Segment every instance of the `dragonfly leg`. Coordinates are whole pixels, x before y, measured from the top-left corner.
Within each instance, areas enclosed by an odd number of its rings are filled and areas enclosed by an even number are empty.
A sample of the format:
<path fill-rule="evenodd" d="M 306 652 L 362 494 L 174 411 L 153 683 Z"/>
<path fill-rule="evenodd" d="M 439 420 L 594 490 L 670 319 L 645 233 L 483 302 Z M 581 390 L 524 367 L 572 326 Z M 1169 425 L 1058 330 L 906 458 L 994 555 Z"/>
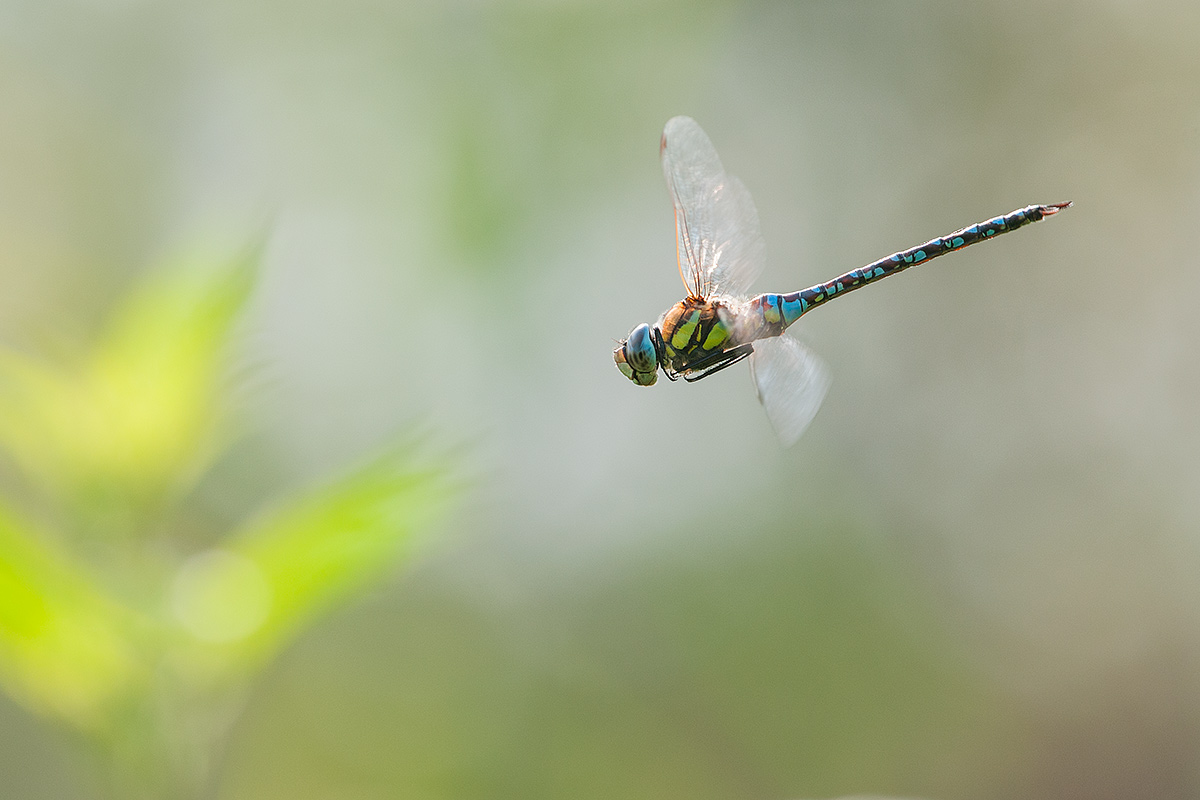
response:
<path fill-rule="evenodd" d="M 687 365 L 685 369 L 689 371 L 697 371 L 696 375 L 683 374 L 684 379 L 688 382 L 694 382 L 714 374 L 741 361 L 753 353 L 753 346 L 750 342 L 731 349 L 714 353 Z"/>

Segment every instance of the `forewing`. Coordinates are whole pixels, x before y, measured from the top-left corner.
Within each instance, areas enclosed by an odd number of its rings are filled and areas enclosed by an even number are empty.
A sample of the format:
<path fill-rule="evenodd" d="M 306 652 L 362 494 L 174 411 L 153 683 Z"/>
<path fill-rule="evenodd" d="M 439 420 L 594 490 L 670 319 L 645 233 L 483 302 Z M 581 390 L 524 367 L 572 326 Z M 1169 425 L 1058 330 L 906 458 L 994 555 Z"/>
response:
<path fill-rule="evenodd" d="M 712 143 L 696 122 L 689 117 L 680 116 L 670 119 L 664 129 L 660 150 L 664 174 L 674 202 L 680 272 L 690 295 L 700 297 L 723 295 L 738 297 L 744 295 L 762 270 L 764 250 L 757 213 L 750 194 L 739 180 L 726 174 Z"/>
<path fill-rule="evenodd" d="M 761 339 L 754 342 L 754 352 L 750 359 L 751 371 L 759 398 L 776 433 L 786 447 L 794 444 L 811 422 L 820 407 L 831 382 L 830 372 L 822 359 L 794 338 L 786 334 L 780 336 Z"/>

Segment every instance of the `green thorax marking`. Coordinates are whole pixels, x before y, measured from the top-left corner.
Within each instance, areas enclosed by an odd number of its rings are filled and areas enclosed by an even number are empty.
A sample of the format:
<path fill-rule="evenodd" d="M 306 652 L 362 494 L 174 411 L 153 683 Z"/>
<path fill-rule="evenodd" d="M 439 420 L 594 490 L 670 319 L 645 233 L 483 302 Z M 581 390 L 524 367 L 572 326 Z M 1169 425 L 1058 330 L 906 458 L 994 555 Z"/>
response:
<path fill-rule="evenodd" d="M 687 299 L 675 305 L 665 313 L 658 324 L 666 347 L 668 360 L 675 368 L 681 368 L 706 354 L 724 349 L 730 337 L 730 331 L 722 316 L 720 303 L 694 299 Z"/>

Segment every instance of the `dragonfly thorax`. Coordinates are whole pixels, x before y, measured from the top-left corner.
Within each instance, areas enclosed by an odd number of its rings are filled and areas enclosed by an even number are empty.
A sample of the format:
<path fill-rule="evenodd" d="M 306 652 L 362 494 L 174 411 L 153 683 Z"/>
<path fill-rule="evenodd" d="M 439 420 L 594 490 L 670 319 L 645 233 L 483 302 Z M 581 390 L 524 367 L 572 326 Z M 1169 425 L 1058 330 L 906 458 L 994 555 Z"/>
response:
<path fill-rule="evenodd" d="M 686 371 L 689 365 L 708 356 L 722 352 L 736 344 L 731 328 L 734 312 L 727 300 L 689 298 L 677 303 L 665 312 L 658 323 L 664 346 L 664 368 L 678 372 Z"/>

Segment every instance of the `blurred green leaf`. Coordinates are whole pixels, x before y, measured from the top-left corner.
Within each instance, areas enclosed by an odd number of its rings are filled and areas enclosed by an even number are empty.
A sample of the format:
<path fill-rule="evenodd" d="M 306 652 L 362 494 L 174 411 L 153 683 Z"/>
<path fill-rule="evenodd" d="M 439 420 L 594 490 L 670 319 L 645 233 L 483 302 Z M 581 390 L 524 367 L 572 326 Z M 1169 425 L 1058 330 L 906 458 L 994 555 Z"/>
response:
<path fill-rule="evenodd" d="M 211 530 L 203 539 L 219 544 L 179 562 L 167 539 L 147 547 L 132 538 L 151 527 L 167 529 L 183 515 L 150 515 L 178 498 L 228 441 L 221 426 L 227 394 L 228 347 L 257 272 L 258 249 L 233 259 L 214 259 L 196 251 L 142 282 L 117 309 L 92 349 L 73 361 L 53 363 L 0 348 L 0 447 L 45 494 L 44 515 L 58 527 L 49 537 L 0 506 L 0 686 L 24 705 L 79 732 L 95 754 L 113 797 L 200 796 L 215 752 L 236 715 L 239 694 L 256 670 L 321 614 L 389 573 L 410 551 L 414 535 L 430 523 L 453 493 L 444 464 L 430 465 L 410 449 L 396 451 L 326 486 L 311 489 L 225 535 Z M 71 559 L 58 544 L 82 544 L 79 534 L 101 531 L 118 535 L 91 538 Z"/>
<path fill-rule="evenodd" d="M 0 351 L 0 442 L 22 469 L 58 495 L 100 504 L 127 503 L 140 504 L 154 500 L 194 475 L 212 457 L 224 353 L 237 314 L 249 296 L 259 256 L 257 249 L 216 267 L 195 252 L 172 269 L 160 271 L 136 290 L 116 312 L 93 350 L 75 363 L 59 367 L 7 350 Z"/>
<path fill-rule="evenodd" d="M 331 485 L 299 497 L 247 525 L 218 548 L 196 555 L 182 566 L 174 578 L 170 601 L 176 618 L 187 635 L 186 657 L 192 668 L 212 673 L 245 670 L 270 657 L 316 616 L 392 571 L 400 560 L 410 553 L 414 536 L 433 522 L 445 507 L 454 489 L 439 467 L 414 467 L 412 455 L 392 455 L 363 467 Z"/>
<path fill-rule="evenodd" d="M 132 637 L 138 623 L 133 614 L 104 593 L 84 571 L 6 509 L 0 508 L 0 678 L 9 694 L 39 712 L 62 718 L 85 730 L 101 727 L 110 703 L 146 676 Z"/>

